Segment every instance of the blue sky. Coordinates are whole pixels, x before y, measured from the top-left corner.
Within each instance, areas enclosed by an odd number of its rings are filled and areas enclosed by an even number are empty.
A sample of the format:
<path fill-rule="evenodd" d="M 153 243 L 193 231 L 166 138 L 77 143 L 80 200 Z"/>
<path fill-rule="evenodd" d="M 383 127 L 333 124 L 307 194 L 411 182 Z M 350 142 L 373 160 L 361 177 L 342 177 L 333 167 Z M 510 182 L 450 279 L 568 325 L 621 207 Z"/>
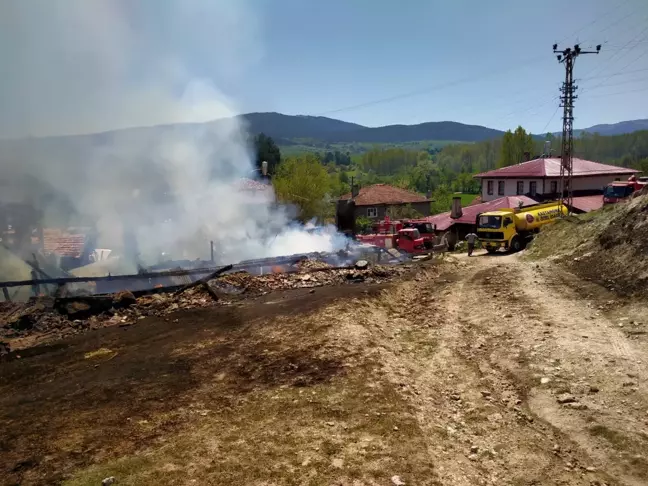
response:
<path fill-rule="evenodd" d="M 273 111 L 291 114 L 324 115 L 371 126 L 450 120 L 502 129 L 514 128 L 519 124 L 535 132 L 561 130 L 557 96 L 565 72 L 550 49 L 555 41 L 566 47 L 580 41 L 584 48 L 603 44 L 602 54 L 578 58 L 575 72 L 581 88 L 575 111 L 577 127 L 648 117 L 648 0 L 547 0 L 540 2 L 521 0 L 402 0 L 68 0 L 0 1 L 0 60 L 10 67 L 0 80 L 0 137 L 91 132 L 131 126 L 207 120 L 242 112 Z"/>
<path fill-rule="evenodd" d="M 555 98 L 565 71 L 551 52 L 552 43 L 560 41 L 562 46 L 579 41 L 585 46 L 604 45 L 601 55 L 580 56 L 575 67 L 576 77 L 599 78 L 580 81 L 582 94 L 576 105 L 576 126 L 582 126 L 648 117 L 648 90 L 629 92 L 648 87 L 648 2 L 641 0 L 548 1 L 538 2 L 514 0 L 397 1 L 374 0 L 333 0 L 322 2 L 291 0 L 255 2 L 262 13 L 264 57 L 236 93 L 245 111 L 277 111 L 293 114 L 320 114 L 373 126 L 397 123 L 452 120 L 504 129 L 520 124 L 536 132 L 544 129 L 561 130 L 560 112 L 552 118 L 558 104 Z M 349 107 L 420 91 L 424 93 L 353 109 Z M 463 85 L 453 82 L 468 79 Z"/>

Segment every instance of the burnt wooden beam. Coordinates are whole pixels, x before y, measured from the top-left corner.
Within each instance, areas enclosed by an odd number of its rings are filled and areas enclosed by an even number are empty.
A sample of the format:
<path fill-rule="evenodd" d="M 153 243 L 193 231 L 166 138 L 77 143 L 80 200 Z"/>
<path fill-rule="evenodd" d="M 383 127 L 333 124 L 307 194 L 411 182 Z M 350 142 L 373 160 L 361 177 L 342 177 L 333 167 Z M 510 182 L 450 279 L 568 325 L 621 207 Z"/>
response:
<path fill-rule="evenodd" d="M 32 286 L 36 285 L 55 284 L 59 285 L 71 283 L 98 282 L 109 281 L 132 280 L 139 280 L 147 278 L 157 278 L 203 274 L 210 274 L 215 273 L 213 268 L 204 268 L 200 269 L 195 269 L 173 270 L 125 275 L 112 275 L 96 277 L 71 277 L 49 278 L 15 281 L 0 282 L 0 287 Z M 216 272 L 227 271 L 233 267 L 229 264 L 228 266 L 219 268 Z"/>

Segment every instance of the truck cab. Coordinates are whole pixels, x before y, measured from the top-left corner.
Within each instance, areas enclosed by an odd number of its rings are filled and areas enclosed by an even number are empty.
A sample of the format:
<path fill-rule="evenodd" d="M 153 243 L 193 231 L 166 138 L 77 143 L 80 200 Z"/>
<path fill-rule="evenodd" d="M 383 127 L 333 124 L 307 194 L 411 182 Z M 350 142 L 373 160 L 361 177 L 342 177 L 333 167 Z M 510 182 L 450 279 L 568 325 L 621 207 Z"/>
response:
<path fill-rule="evenodd" d="M 605 187 L 603 195 L 603 204 L 605 205 L 614 204 L 629 198 L 634 192 L 639 191 L 645 187 L 648 183 L 645 177 L 639 177 L 637 180 L 636 176 L 632 176 L 626 181 L 617 181 L 609 184 Z"/>
<path fill-rule="evenodd" d="M 477 219 L 477 235 L 481 241 L 483 246 L 489 253 L 493 253 L 501 248 L 508 251 L 511 242 L 517 234 L 513 220 L 513 214 L 512 210 L 502 210 L 500 211 L 492 211 L 480 214 Z"/>
<path fill-rule="evenodd" d="M 424 238 L 420 234 L 418 229 L 414 228 L 405 228 L 398 231 L 396 242 L 397 244 L 397 248 L 408 253 L 417 253 L 425 251 L 426 247 Z"/>

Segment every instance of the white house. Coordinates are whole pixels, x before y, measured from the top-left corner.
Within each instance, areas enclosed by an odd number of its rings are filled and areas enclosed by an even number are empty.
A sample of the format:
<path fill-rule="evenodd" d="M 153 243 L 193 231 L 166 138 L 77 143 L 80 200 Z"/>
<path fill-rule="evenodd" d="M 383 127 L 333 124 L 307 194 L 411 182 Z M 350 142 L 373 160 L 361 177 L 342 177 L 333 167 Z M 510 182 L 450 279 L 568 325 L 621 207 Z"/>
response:
<path fill-rule="evenodd" d="M 540 158 L 475 175 L 481 182 L 481 199 L 485 202 L 507 196 L 515 196 L 524 195 L 538 201 L 557 198 L 560 187 L 560 168 L 561 160 L 557 158 Z M 603 189 L 607 184 L 616 180 L 624 180 L 640 171 L 627 168 L 603 164 L 581 159 L 573 158 L 573 196 L 588 196 L 596 194 L 601 194 Z"/>

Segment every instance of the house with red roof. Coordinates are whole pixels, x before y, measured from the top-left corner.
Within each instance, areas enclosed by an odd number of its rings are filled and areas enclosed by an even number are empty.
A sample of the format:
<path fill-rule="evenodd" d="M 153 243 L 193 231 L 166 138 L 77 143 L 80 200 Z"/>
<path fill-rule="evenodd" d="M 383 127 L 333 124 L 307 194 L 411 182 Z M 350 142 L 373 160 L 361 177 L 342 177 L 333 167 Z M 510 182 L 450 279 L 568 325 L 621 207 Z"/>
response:
<path fill-rule="evenodd" d="M 559 198 L 560 184 L 560 174 L 561 158 L 539 158 L 525 162 L 478 174 L 473 176 L 481 181 L 481 199 L 485 202 L 509 196 L 526 196 L 539 201 L 555 199 Z M 577 158 L 573 158 L 573 191 L 574 197 L 588 197 L 602 194 L 602 189 L 611 182 L 626 179 L 639 171 L 633 169 L 599 163 Z M 587 200 L 587 207 L 592 206 Z"/>
<path fill-rule="evenodd" d="M 389 208 L 405 207 L 409 205 L 423 216 L 428 216 L 430 213 L 430 199 L 420 194 L 407 190 L 385 184 L 376 184 L 369 186 L 360 188 L 358 194 L 353 197 L 351 193 L 346 194 L 340 197 L 339 201 L 353 201 L 355 204 L 355 218 L 362 217 L 379 220 L 384 219 Z"/>

